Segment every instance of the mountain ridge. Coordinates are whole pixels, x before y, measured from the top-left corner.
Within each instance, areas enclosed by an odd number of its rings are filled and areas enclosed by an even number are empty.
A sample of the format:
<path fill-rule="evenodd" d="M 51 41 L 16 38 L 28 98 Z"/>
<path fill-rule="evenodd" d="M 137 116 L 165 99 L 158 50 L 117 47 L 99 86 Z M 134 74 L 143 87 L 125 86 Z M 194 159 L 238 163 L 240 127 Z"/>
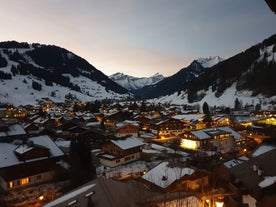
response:
<path fill-rule="evenodd" d="M 20 90 L 24 89 L 25 96 L 28 96 L 28 101 L 34 103 L 43 96 L 49 97 L 57 101 L 64 101 L 70 99 L 89 101 L 105 99 L 125 99 L 130 96 L 128 91 L 110 79 L 104 74 L 84 59 L 65 49 L 57 46 L 40 44 L 36 43 L 31 44 L 25 43 L 21 43 L 14 41 L 8 41 L 6 42 L 0 42 L 0 71 L 1 87 L 0 92 L 1 102 L 15 102 L 20 105 Z M 41 94 L 36 94 L 38 90 Z M 23 85 L 18 83 L 23 82 Z M 18 101 L 13 100 L 15 99 L 19 99 Z"/>
<path fill-rule="evenodd" d="M 117 73 L 110 75 L 109 78 L 123 87 L 127 89 L 132 92 L 133 91 L 134 91 L 148 85 L 153 85 L 157 83 L 165 78 L 164 76 L 158 73 L 154 74 L 153 76 L 147 77 L 136 77 L 124 74 L 125 73 L 118 72 Z"/>

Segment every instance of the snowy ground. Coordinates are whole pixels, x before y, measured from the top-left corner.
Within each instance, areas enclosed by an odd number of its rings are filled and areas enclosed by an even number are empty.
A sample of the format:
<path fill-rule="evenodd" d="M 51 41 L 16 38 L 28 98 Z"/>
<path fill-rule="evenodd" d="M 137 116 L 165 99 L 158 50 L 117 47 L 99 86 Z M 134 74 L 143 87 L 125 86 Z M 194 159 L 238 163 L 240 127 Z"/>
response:
<path fill-rule="evenodd" d="M 96 172 L 98 177 L 102 176 L 103 177 L 121 180 L 132 178 L 140 177 L 143 173 L 148 171 L 162 162 L 164 160 L 152 159 L 152 161 L 136 161 L 131 163 L 116 167 L 113 168 L 102 166 L 97 167 Z M 186 153 L 181 151 L 176 151 L 167 147 L 155 144 L 152 144 L 150 149 L 145 149 L 141 150 L 146 154 L 153 157 L 153 158 L 157 158 L 159 156 L 171 154 L 176 154 L 180 156 L 181 158 L 177 160 L 184 161 L 190 155 Z"/>

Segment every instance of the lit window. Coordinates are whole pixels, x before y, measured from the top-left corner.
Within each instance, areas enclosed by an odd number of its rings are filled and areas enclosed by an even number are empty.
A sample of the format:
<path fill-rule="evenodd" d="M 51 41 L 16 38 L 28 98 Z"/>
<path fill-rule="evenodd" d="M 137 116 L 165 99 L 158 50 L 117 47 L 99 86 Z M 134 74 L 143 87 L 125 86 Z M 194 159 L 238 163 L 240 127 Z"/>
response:
<path fill-rule="evenodd" d="M 22 185 L 30 183 L 29 182 L 29 178 L 24 178 L 20 180 L 20 184 Z"/>
<path fill-rule="evenodd" d="M 13 188 L 14 186 L 13 182 L 9 182 L 9 188 Z"/>

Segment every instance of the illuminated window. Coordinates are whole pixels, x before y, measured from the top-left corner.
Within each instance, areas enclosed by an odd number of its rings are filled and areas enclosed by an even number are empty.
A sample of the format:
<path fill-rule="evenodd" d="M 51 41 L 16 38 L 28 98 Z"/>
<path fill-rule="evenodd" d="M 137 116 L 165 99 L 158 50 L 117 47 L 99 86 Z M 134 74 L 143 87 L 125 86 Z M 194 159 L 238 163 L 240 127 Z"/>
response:
<path fill-rule="evenodd" d="M 30 183 L 29 182 L 29 178 L 24 178 L 20 180 L 20 184 L 22 185 Z"/>
<path fill-rule="evenodd" d="M 9 182 L 9 188 L 13 188 L 14 186 L 13 182 Z"/>
<path fill-rule="evenodd" d="M 184 139 L 182 139 L 181 142 L 180 146 L 184 148 L 191 149 L 197 149 L 197 142 L 192 140 Z"/>

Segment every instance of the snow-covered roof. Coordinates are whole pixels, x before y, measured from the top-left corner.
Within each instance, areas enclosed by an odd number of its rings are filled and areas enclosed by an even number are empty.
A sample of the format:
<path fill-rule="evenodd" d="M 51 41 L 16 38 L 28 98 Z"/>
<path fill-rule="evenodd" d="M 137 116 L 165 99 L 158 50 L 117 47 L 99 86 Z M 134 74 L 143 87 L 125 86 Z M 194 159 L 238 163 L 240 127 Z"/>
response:
<path fill-rule="evenodd" d="M 75 196 L 77 196 L 88 191 L 93 189 L 96 184 L 90 184 L 88 185 L 87 185 L 76 190 L 70 192 L 58 198 L 43 206 L 44 207 L 50 207 L 60 204 L 64 202 L 70 201 L 70 199 L 73 199 L 77 197 Z"/>
<path fill-rule="evenodd" d="M 251 155 L 253 156 L 251 157 L 256 157 L 260 155 L 265 153 L 274 149 L 276 149 L 276 146 L 272 145 L 267 145 L 263 144 L 265 145 L 261 145 L 255 150 L 254 151 Z"/>
<path fill-rule="evenodd" d="M 205 139 L 210 139 L 212 136 L 213 135 L 221 133 L 231 133 L 235 140 L 238 140 L 242 138 L 242 136 L 240 134 L 228 127 L 219 127 L 215 128 L 209 128 L 198 130 L 191 131 L 191 134 L 195 135 L 197 138 L 202 140 Z"/>
<path fill-rule="evenodd" d="M 209 139 L 212 137 L 206 133 L 206 132 L 202 130 L 198 130 L 196 131 L 191 131 L 191 134 L 195 135 L 196 137 L 202 140 L 205 139 Z"/>
<path fill-rule="evenodd" d="M 193 120 L 197 120 L 205 116 L 204 114 L 178 114 L 180 115 L 176 115 L 171 118 L 173 118 L 179 120 L 186 120 L 190 121 Z"/>
<path fill-rule="evenodd" d="M 241 156 L 243 157 L 236 158 L 223 163 L 224 166 L 228 168 L 230 168 L 240 164 L 244 162 L 249 160 L 250 159 L 245 156 Z"/>
<path fill-rule="evenodd" d="M 263 188 L 273 185 L 275 182 L 276 184 L 276 176 L 266 176 L 265 175 L 264 180 L 259 183 L 259 187 Z"/>
<path fill-rule="evenodd" d="M 242 138 L 242 136 L 238 133 L 232 129 L 228 127 L 220 127 L 218 128 L 224 131 L 229 132 L 230 132 L 233 136 L 235 140 L 238 140 Z"/>
<path fill-rule="evenodd" d="M 172 183 L 186 175 L 190 175 L 194 173 L 195 170 L 191 168 L 186 167 L 182 168 L 178 167 L 171 167 L 167 164 L 169 164 L 169 162 L 162 162 L 154 168 L 152 169 L 144 175 L 142 177 L 143 179 L 156 185 L 162 188 L 166 188 L 172 184 Z"/>
<path fill-rule="evenodd" d="M 136 138 L 132 136 L 130 137 L 125 138 L 127 139 L 117 140 L 112 140 L 110 141 L 119 147 L 124 150 L 129 149 L 136 147 L 142 146 L 145 144 Z"/>
<path fill-rule="evenodd" d="M 21 135 L 25 135 L 26 133 L 26 131 L 18 124 L 11 124 L 13 125 L 8 125 L 8 129 L 9 129 L 8 131 L 0 132 L 0 137 L 13 136 Z"/>
<path fill-rule="evenodd" d="M 119 128 L 127 125 L 133 125 L 139 127 L 139 122 L 136 121 L 126 120 L 125 121 L 117 123 L 116 126 L 117 127 Z"/>
<path fill-rule="evenodd" d="M 14 152 L 17 149 L 19 153 L 23 151 L 29 149 L 23 146 L 24 147 L 18 147 L 21 146 L 14 143 L 6 143 L 0 142 L 0 168 L 2 168 L 20 164 L 24 161 L 20 161 Z M 53 141 L 46 135 L 42 136 L 34 137 L 27 139 L 33 142 L 35 144 L 48 148 L 50 153 L 50 157 L 58 157 L 64 155 L 63 153 Z M 29 160 L 25 162 L 31 162 L 34 160 Z M 44 157 L 40 159 L 49 159 Z"/>
<path fill-rule="evenodd" d="M 19 154 L 24 154 L 24 153 L 29 151 L 35 147 L 30 146 L 26 144 L 22 145 L 21 145 L 17 147 L 14 151 Z"/>

